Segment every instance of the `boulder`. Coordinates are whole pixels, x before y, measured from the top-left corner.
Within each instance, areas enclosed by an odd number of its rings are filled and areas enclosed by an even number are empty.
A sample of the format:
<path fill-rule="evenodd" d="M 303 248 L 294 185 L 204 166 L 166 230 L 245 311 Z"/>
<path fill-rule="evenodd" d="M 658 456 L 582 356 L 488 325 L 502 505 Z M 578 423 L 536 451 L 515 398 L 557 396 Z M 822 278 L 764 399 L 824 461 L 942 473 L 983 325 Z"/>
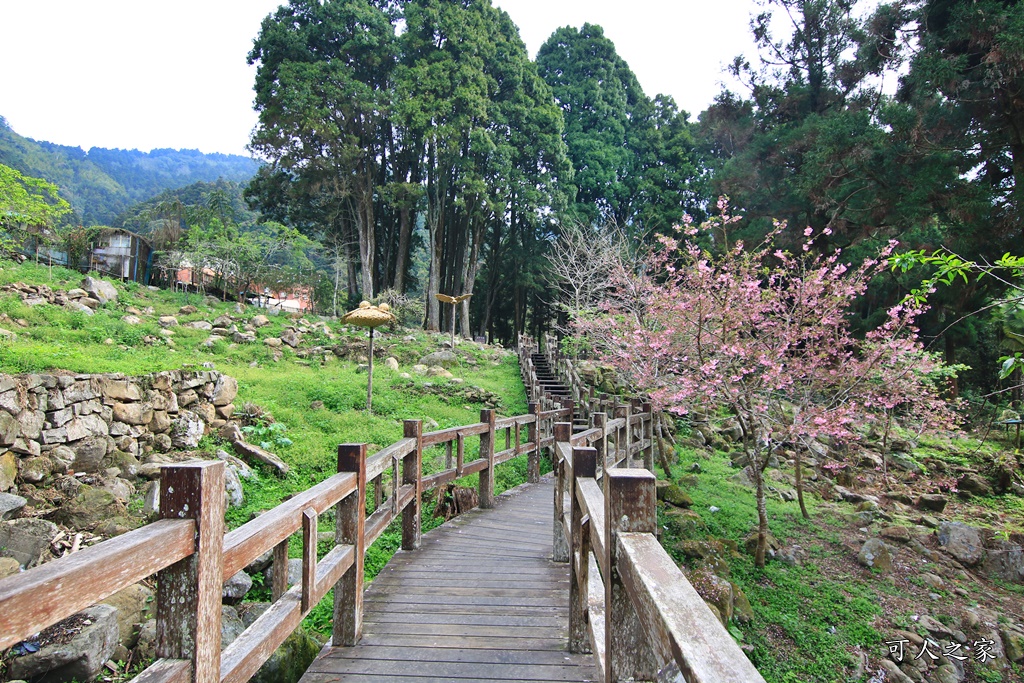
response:
<path fill-rule="evenodd" d="M 53 471 L 53 464 L 49 457 L 42 456 L 21 459 L 19 463 L 20 476 L 23 482 L 36 484 L 41 482 L 49 476 Z"/>
<path fill-rule="evenodd" d="M 107 453 L 109 444 L 105 438 L 98 436 L 91 436 L 69 445 L 75 455 L 74 459 L 75 469 L 87 473 L 95 473 L 101 471 L 103 461 Z"/>
<path fill-rule="evenodd" d="M 113 420 L 130 425 L 147 425 L 153 418 L 153 408 L 149 405 L 142 403 L 115 403 L 113 406 Z"/>
<path fill-rule="evenodd" d="M 159 316 L 158 323 L 161 327 L 168 328 L 178 326 L 179 323 L 176 317 L 172 315 Z"/>
<path fill-rule="evenodd" d="M 142 319 L 135 315 L 128 314 L 122 317 L 121 321 L 131 326 L 138 325 L 142 323 Z"/>
<path fill-rule="evenodd" d="M 26 499 L 20 496 L 6 493 L 0 492 L 0 520 L 9 520 L 17 517 L 20 511 L 27 503 Z"/>
<path fill-rule="evenodd" d="M 252 325 L 256 328 L 260 328 L 270 324 L 270 319 L 266 316 L 261 314 L 256 316 L 250 321 Z"/>
<path fill-rule="evenodd" d="M 294 330 L 290 329 L 286 329 L 280 336 L 281 341 L 292 348 L 296 348 L 299 344 L 301 340 L 301 335 Z"/>
<path fill-rule="evenodd" d="M 244 493 L 238 473 L 236 469 L 231 467 L 225 467 L 225 490 L 226 502 L 229 507 L 241 507 L 244 503 Z"/>
<path fill-rule="evenodd" d="M 21 566 L 16 559 L 5 557 L 0 557 L 0 579 L 6 578 L 22 571 Z"/>
<path fill-rule="evenodd" d="M 71 637 L 67 641 L 46 645 L 36 652 L 9 660 L 8 676 L 13 679 L 31 680 L 35 683 L 63 683 L 69 681 L 91 681 L 96 678 L 118 645 L 118 631 L 117 610 L 109 605 L 99 604 L 91 607 L 47 629 L 61 629 Z"/>
<path fill-rule="evenodd" d="M 97 300 L 103 305 L 118 298 L 118 291 L 111 283 L 92 277 L 86 277 L 82 282 L 81 287 L 89 296 Z"/>
<path fill-rule="evenodd" d="M 10 489 L 14 486 L 17 475 L 17 456 L 12 452 L 8 451 L 0 455 L 0 492 L 6 491 Z M 0 417 L 6 413 L 0 412 Z"/>
<path fill-rule="evenodd" d="M 288 560 L 288 585 L 291 586 L 301 583 L 302 577 L 302 560 L 298 558 L 293 558 Z M 274 566 L 272 565 L 265 570 L 266 584 L 273 585 Z"/>
<path fill-rule="evenodd" d="M 8 446 L 12 445 L 21 433 L 21 426 L 18 420 L 6 411 L 0 411 L 0 446 Z"/>
<path fill-rule="evenodd" d="M 1008 582 L 1024 583 L 1024 549 L 1018 544 L 1003 540 L 999 540 L 992 543 L 987 552 L 982 572 L 991 578 L 998 578 Z"/>
<path fill-rule="evenodd" d="M 214 406 L 225 406 L 232 403 L 237 395 L 238 389 L 238 383 L 233 377 L 226 375 L 220 375 L 214 387 L 213 393 L 211 400 Z"/>
<path fill-rule="evenodd" d="M 399 363 L 397 359 L 393 357 L 388 357 L 384 362 L 385 366 L 394 371 L 399 371 Z"/>
<path fill-rule="evenodd" d="M 50 554 L 49 549 L 50 543 L 61 533 L 55 523 L 35 518 L 22 518 L 0 523 L 0 556 L 13 558 L 24 568 L 30 568 L 40 563 L 41 558 L 48 558 Z"/>
<path fill-rule="evenodd" d="M 922 494 L 917 501 L 917 506 L 919 509 L 937 512 L 942 512 L 947 504 L 947 498 L 940 494 Z"/>
<path fill-rule="evenodd" d="M 1015 629 L 1005 627 L 1000 630 L 1000 632 L 1006 657 L 1010 661 L 1017 664 L 1024 663 L 1024 633 Z"/>
<path fill-rule="evenodd" d="M 139 636 L 140 626 L 155 616 L 154 590 L 140 583 L 127 587 L 103 600 L 101 603 L 116 608 L 117 612 L 116 616 L 119 634 L 118 641 L 121 646 L 130 649 L 136 646 Z"/>
<path fill-rule="evenodd" d="M 668 504 L 678 507 L 685 508 L 690 508 L 693 504 L 692 498 L 678 486 L 674 484 L 669 484 L 665 486 L 657 488 L 657 498 Z"/>
<path fill-rule="evenodd" d="M 221 610 L 221 648 L 224 649 L 234 641 L 246 629 L 238 615 L 237 611 L 233 607 L 226 605 L 222 605 Z"/>
<path fill-rule="evenodd" d="M 241 440 L 237 440 L 232 445 L 235 451 L 241 456 L 257 460 L 272 467 L 282 476 L 287 475 L 290 470 L 289 466 L 274 454 L 259 447 Z"/>
<path fill-rule="evenodd" d="M 205 432 L 205 424 L 202 418 L 195 412 L 188 410 L 183 410 L 172 424 L 171 439 L 172 444 L 175 448 L 186 449 L 193 449 L 197 447 Z"/>
<path fill-rule="evenodd" d="M 117 401 L 127 402 L 138 401 L 142 399 L 142 394 L 138 385 L 133 382 L 122 380 L 117 380 L 110 378 L 102 378 L 100 381 L 100 392 L 105 398 Z"/>
<path fill-rule="evenodd" d="M 88 485 L 83 485 L 79 488 L 78 495 L 58 510 L 57 519 L 67 526 L 78 529 L 91 529 L 103 521 L 124 515 L 125 509 L 123 505 L 119 504 L 115 495 L 105 489 Z"/>
<path fill-rule="evenodd" d="M 232 605 L 240 603 L 251 588 L 253 584 L 251 577 L 244 571 L 239 571 L 223 584 L 222 591 L 222 602 Z"/>
<path fill-rule="evenodd" d="M 983 477 L 976 473 L 969 472 L 963 475 L 957 482 L 957 489 L 961 492 L 965 492 L 970 495 L 985 496 L 992 494 L 992 488 L 988 481 Z"/>
<path fill-rule="evenodd" d="M 894 526 L 884 528 L 880 531 L 880 535 L 885 539 L 902 543 L 909 543 L 911 536 L 909 531 L 906 527 Z"/>
<path fill-rule="evenodd" d="M 877 538 L 867 539 L 857 556 L 857 561 L 862 565 L 871 568 L 878 569 L 882 571 L 888 571 L 892 569 L 892 559 L 888 549 L 884 542 Z"/>
<path fill-rule="evenodd" d="M 254 333 L 237 331 L 232 334 L 232 339 L 235 343 L 244 344 L 254 343 L 256 340 L 256 336 Z"/>
<path fill-rule="evenodd" d="M 263 343 L 267 346 L 271 348 L 278 348 L 282 346 L 282 339 L 274 337 L 270 337 L 263 340 Z"/>
<path fill-rule="evenodd" d="M 428 367 L 437 366 L 444 368 L 450 368 L 458 365 L 458 359 L 455 353 L 451 350 L 445 349 L 427 355 L 420 359 L 419 363 Z"/>
<path fill-rule="evenodd" d="M 982 534 L 979 529 L 960 522 L 942 522 L 939 527 L 938 534 L 938 541 L 945 551 L 967 567 L 971 567 L 980 563 L 985 554 Z"/>

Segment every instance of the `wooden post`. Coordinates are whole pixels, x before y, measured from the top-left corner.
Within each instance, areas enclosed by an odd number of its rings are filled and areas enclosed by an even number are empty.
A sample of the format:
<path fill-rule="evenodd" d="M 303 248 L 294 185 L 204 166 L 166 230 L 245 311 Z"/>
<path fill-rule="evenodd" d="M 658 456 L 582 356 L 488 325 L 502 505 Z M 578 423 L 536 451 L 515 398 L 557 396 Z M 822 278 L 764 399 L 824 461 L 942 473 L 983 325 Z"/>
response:
<path fill-rule="evenodd" d="M 318 515 L 314 508 L 309 507 L 302 511 L 303 552 L 301 608 L 302 614 L 306 614 L 312 607 L 316 584 Z"/>
<path fill-rule="evenodd" d="M 630 598 L 623 584 L 616 564 L 618 555 L 617 540 L 618 533 L 654 533 L 656 526 L 656 505 L 655 478 L 652 472 L 641 469 L 612 469 L 605 472 L 604 480 L 605 502 L 605 517 L 607 529 L 604 566 L 610 568 L 605 574 L 606 640 L 606 683 L 628 680 L 656 680 L 658 672 L 656 659 Z"/>
<path fill-rule="evenodd" d="M 565 510 L 565 495 L 568 484 L 567 479 L 567 465 L 559 455 L 560 449 L 558 443 L 569 445 L 573 425 L 569 422 L 555 422 L 554 427 L 554 438 L 556 443 L 552 453 L 553 463 L 556 474 L 554 494 L 553 533 L 553 562 L 568 562 L 570 557 L 569 541 L 566 537 L 563 521 Z"/>
<path fill-rule="evenodd" d="M 597 452 L 597 460 L 599 467 L 599 471 L 602 472 L 607 468 L 607 435 L 606 431 L 607 415 L 603 412 L 596 412 L 592 414 L 593 426 L 601 430 L 601 435 L 593 444 Z"/>
<path fill-rule="evenodd" d="M 372 398 L 373 378 L 374 328 L 370 326 L 369 331 L 368 383 L 367 396 L 367 401 L 366 408 L 367 412 L 372 412 Z"/>
<path fill-rule="evenodd" d="M 404 420 L 404 437 L 416 439 L 415 449 L 403 458 L 402 469 L 402 484 L 407 485 L 411 484 L 415 486 L 415 498 L 403 509 L 402 524 L 402 550 L 414 550 L 420 548 L 421 538 L 422 460 L 422 420 Z"/>
<path fill-rule="evenodd" d="M 573 466 L 570 498 L 571 518 L 570 585 L 569 643 L 569 652 L 579 653 L 590 651 L 587 629 L 588 611 L 588 596 L 586 587 L 588 578 L 590 545 L 589 533 L 584 534 L 583 513 L 577 494 L 579 479 L 584 478 L 596 478 L 597 450 L 591 447 L 573 449 Z"/>
<path fill-rule="evenodd" d="M 288 539 L 285 539 L 276 545 L 273 550 L 273 556 L 272 564 L 273 568 L 272 589 L 272 601 L 275 602 L 288 590 Z"/>
<path fill-rule="evenodd" d="M 487 467 L 479 473 L 479 504 L 482 509 L 489 509 L 494 507 L 494 453 L 496 412 L 492 409 L 483 409 L 480 415 L 480 420 L 487 425 L 487 431 L 480 435 L 480 457 L 487 461 Z"/>
<path fill-rule="evenodd" d="M 336 507 L 336 523 L 335 544 L 352 544 L 354 551 L 354 562 L 334 587 L 334 604 L 332 644 L 336 646 L 354 646 L 361 638 L 365 543 L 366 465 L 366 444 L 343 444 L 338 446 L 338 472 L 353 472 L 357 474 L 357 487 L 355 491 L 340 501 Z"/>
<path fill-rule="evenodd" d="M 619 467 L 626 468 L 630 468 L 630 428 L 629 424 L 630 410 L 628 404 L 620 404 L 616 400 L 615 413 L 616 418 L 624 418 L 624 425 L 617 430 L 616 441 L 616 460 L 621 461 Z"/>
<path fill-rule="evenodd" d="M 540 476 L 540 449 L 539 444 L 540 436 L 539 421 L 540 405 L 535 402 L 530 402 L 528 408 L 528 412 L 535 417 L 535 421 L 528 425 L 528 441 L 534 444 L 534 448 L 527 454 L 527 475 L 529 483 L 538 483 Z"/>
<path fill-rule="evenodd" d="M 648 444 L 643 451 L 643 457 L 644 467 L 653 473 L 654 469 L 654 435 L 653 428 L 654 426 L 652 405 L 648 402 L 643 402 L 640 407 L 640 411 L 644 416 L 642 424 L 642 437 Z M 666 477 L 671 476 L 667 472 Z"/>
<path fill-rule="evenodd" d="M 189 518 L 195 520 L 195 553 L 158 573 L 157 584 L 157 613 L 156 658 L 184 659 L 192 661 L 193 683 L 219 683 L 221 655 L 221 609 L 223 574 L 224 502 L 224 461 L 207 461 L 164 467 L 161 474 L 160 516 L 164 519 Z"/>

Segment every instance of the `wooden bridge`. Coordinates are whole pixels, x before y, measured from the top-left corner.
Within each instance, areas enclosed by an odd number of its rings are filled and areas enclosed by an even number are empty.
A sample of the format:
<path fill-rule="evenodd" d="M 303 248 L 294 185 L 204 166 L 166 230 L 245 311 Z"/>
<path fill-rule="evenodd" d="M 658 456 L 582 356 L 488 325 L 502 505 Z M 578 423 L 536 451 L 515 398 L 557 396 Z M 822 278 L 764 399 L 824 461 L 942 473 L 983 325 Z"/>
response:
<path fill-rule="evenodd" d="M 489 680 L 756 682 L 763 680 L 657 541 L 650 406 L 626 403 L 589 394 L 549 343 L 543 355 L 529 340 L 519 346 L 521 365 L 531 398 L 529 413 L 504 419 L 485 409 L 479 423 L 423 434 L 421 421 L 406 421 L 404 438 L 368 458 L 365 444 L 339 445 L 337 474 L 240 527 L 224 534 L 223 462 L 190 463 L 163 468 L 160 521 L 0 581 L 0 650 L 139 581 L 157 575 L 157 661 L 136 678 L 137 683 L 245 683 L 333 587 L 333 639 L 305 675 L 303 682 Z M 220 649 L 221 585 L 269 549 L 275 565 L 272 606 L 224 650 Z M 419 528 L 423 492 L 479 472 L 479 508 L 423 536 Z M 392 522 L 401 522 L 402 549 L 364 592 L 364 552 Z M 525 454 L 529 484 L 497 497 L 494 493 L 495 466 Z M 335 515 L 335 545 L 323 558 L 317 555 L 318 518 L 333 507 Z M 287 586 L 288 538 L 302 534 L 302 577 L 297 586 Z M 445 469 L 429 475 L 421 473 L 424 454 L 440 448 Z M 542 449 L 550 453 L 556 471 L 542 483 L 538 475 Z"/>

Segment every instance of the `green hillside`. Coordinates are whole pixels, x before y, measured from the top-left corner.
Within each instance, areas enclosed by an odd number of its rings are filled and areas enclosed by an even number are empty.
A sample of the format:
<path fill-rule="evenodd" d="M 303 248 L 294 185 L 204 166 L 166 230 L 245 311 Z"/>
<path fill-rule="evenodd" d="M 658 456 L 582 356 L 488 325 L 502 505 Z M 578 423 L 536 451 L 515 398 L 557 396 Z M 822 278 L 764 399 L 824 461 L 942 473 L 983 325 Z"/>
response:
<path fill-rule="evenodd" d="M 196 150 L 157 149 L 147 153 L 136 150 L 93 148 L 89 150 L 25 138 L 17 133 L 0 116 L 0 163 L 16 169 L 25 175 L 43 178 L 58 185 L 62 195 L 73 207 L 77 221 L 85 225 L 116 225 L 116 218 L 134 204 L 166 190 L 179 188 L 198 182 L 213 182 L 219 179 L 244 184 L 255 172 L 259 164 L 252 159 L 236 155 L 204 154 Z"/>

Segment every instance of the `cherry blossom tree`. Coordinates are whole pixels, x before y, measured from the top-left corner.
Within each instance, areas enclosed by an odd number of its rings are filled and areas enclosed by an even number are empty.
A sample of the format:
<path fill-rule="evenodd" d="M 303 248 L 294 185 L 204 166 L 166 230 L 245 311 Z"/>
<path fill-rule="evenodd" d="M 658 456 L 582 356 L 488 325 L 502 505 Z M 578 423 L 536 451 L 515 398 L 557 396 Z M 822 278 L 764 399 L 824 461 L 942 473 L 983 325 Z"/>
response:
<path fill-rule="evenodd" d="M 885 270 L 894 242 L 877 257 L 856 265 L 844 262 L 840 250 L 820 255 L 810 247 L 816 235 L 808 227 L 801 253 L 794 254 L 773 248 L 774 238 L 787 228 L 780 222 L 760 245 L 749 250 L 741 243 L 732 244 L 717 257 L 699 246 L 700 240 L 726 233 L 728 226 L 736 221 L 723 198 L 719 204 L 722 214 L 699 227 L 687 220 L 679 230 L 679 239 L 665 237 L 642 275 L 618 270 L 618 286 L 602 301 L 602 316 L 577 320 L 576 334 L 585 336 L 602 360 L 615 366 L 630 384 L 649 394 L 656 407 L 675 413 L 727 411 L 739 422 L 754 479 L 759 523 L 755 565 L 764 567 L 768 530 L 763 473 L 774 449 L 791 445 L 798 454 L 817 440 L 839 445 L 859 440 L 863 424 L 886 419 L 895 412 L 933 428 L 953 425 L 954 413 L 940 394 L 941 361 L 923 350 L 913 323 L 923 310 L 921 303 L 906 302 L 891 308 L 885 322 L 862 338 L 854 337 L 848 320 L 854 301 L 864 293 L 870 280 Z M 802 513 L 806 514 L 797 459 L 798 492 Z"/>

